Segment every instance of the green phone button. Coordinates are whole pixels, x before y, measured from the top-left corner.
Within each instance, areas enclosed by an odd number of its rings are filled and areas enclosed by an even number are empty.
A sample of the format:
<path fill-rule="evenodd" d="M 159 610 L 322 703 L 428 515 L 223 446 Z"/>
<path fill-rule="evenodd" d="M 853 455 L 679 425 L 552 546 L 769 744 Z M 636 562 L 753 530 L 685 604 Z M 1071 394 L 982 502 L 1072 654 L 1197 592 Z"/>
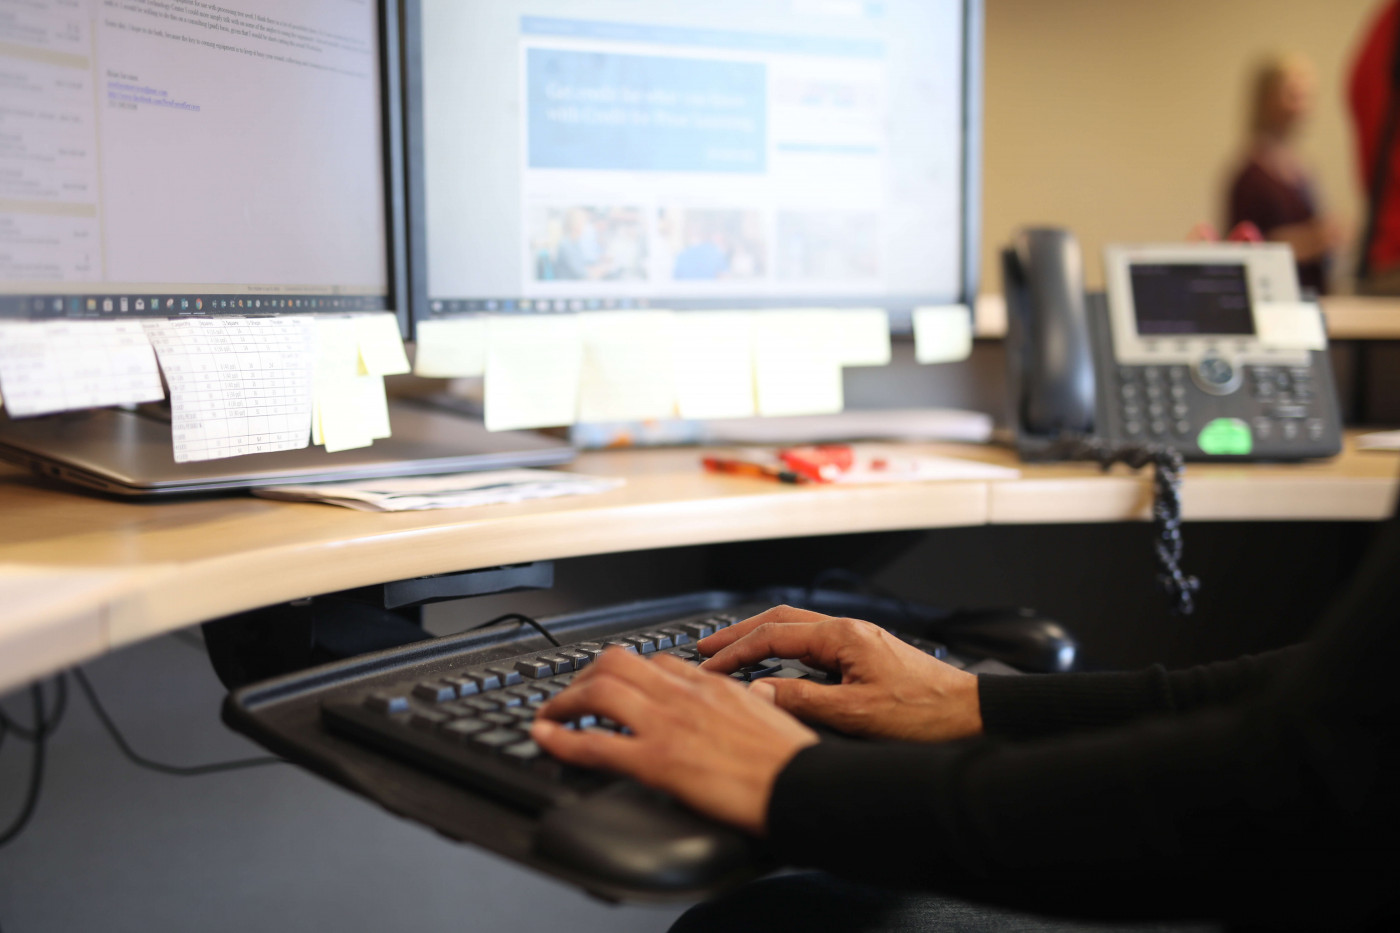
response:
<path fill-rule="evenodd" d="M 1217 418 L 1206 424 L 1199 434 L 1197 440 L 1200 450 L 1209 455 L 1249 455 L 1252 450 L 1252 433 L 1247 423 L 1239 418 Z"/>

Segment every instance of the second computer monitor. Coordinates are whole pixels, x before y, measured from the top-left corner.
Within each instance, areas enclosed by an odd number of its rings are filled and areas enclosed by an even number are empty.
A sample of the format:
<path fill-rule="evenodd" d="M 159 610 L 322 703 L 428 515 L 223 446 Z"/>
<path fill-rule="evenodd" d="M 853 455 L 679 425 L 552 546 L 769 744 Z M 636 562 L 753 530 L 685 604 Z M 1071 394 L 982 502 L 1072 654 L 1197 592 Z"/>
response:
<path fill-rule="evenodd" d="M 478 311 L 558 311 L 645 307 L 688 309 L 874 305 L 894 310 L 966 300 L 974 289 L 980 4 L 974 0 L 890 0 L 834 3 L 811 0 L 653 0 L 410 0 L 405 13 L 409 72 L 409 176 L 414 312 L 418 316 Z"/>

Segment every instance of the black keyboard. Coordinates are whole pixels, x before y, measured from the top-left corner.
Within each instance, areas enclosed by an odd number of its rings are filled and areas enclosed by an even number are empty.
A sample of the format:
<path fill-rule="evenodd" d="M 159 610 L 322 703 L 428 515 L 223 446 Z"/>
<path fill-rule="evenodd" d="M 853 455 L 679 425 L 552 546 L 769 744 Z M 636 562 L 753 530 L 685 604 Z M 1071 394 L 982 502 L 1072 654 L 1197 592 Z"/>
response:
<path fill-rule="evenodd" d="M 405 680 L 323 704 L 322 712 L 327 728 L 538 812 L 578 796 L 597 791 L 619 779 L 612 775 L 565 766 L 546 753 L 527 736 L 537 710 L 607 649 L 622 650 L 648 658 L 668 654 L 697 665 L 703 658 L 694 643 L 740 620 L 733 614 L 719 613 L 693 621 L 623 632 L 601 640 L 577 642 L 552 649 L 449 670 L 425 679 Z M 767 677 L 827 679 L 825 675 L 795 662 L 772 658 L 729 675 L 745 682 Z M 592 730 L 625 731 L 619 723 L 587 715 L 565 727 Z M 905 639 L 938 656 L 947 656 L 943 645 L 912 638 Z"/>
<path fill-rule="evenodd" d="M 410 644 L 300 672 L 235 691 L 225 705 L 225 720 L 272 749 L 404 815 L 455 838 L 474 842 L 611 899 L 701 896 L 776 868 L 763 855 L 762 844 L 741 832 L 699 816 L 667 796 L 615 774 L 563 765 L 529 739 L 529 728 L 538 709 L 611 647 L 651 658 L 667 653 L 700 664 L 696 641 L 768 606 L 729 599 L 727 609 L 694 609 L 723 601 L 718 594 L 709 593 L 595 611 L 545 622 L 564 644 L 548 648 L 534 631 L 509 625 Z M 794 661 L 770 659 L 730 675 L 745 682 L 772 676 L 830 682 L 827 675 Z M 899 636 L 930 654 L 961 665 L 936 641 Z M 622 725 L 603 718 L 583 717 L 572 728 L 623 731 Z"/>

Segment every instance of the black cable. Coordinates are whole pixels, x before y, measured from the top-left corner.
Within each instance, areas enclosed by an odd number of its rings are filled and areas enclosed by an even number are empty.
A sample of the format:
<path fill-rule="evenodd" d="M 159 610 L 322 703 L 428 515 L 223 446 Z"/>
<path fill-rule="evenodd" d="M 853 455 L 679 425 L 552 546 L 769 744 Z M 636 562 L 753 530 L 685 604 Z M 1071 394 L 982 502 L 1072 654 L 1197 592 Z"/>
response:
<path fill-rule="evenodd" d="M 562 643 L 557 640 L 547 629 L 536 620 L 524 614 L 516 612 L 509 612 L 463 630 L 466 632 L 474 631 L 508 621 L 517 621 L 535 629 L 555 647 L 562 647 Z"/>
<path fill-rule="evenodd" d="M 169 765 L 146 758 L 133 750 L 99 700 L 84 671 L 78 666 L 71 671 L 99 719 L 123 754 L 136 765 L 161 773 L 177 776 L 195 776 L 286 763 L 285 759 L 267 756 L 190 766 Z"/>
<path fill-rule="evenodd" d="M 22 832 L 37 808 L 42 783 L 45 761 L 45 756 L 48 733 L 46 729 L 43 689 L 41 684 L 37 683 L 30 688 L 34 714 L 32 765 L 29 782 L 24 803 L 19 814 L 7 829 L 0 833 L 0 848 L 4 847 L 16 838 Z"/>
<path fill-rule="evenodd" d="M 53 712 L 44 722 L 41 730 L 30 729 L 20 725 L 0 710 L 0 722 L 4 728 L 0 732 L 0 736 L 8 732 L 13 732 L 16 737 L 25 741 L 32 742 L 36 740 L 36 732 L 41 731 L 50 736 L 56 730 L 66 711 L 68 695 L 67 682 L 65 675 L 61 673 L 55 677 L 56 700 Z"/>
<path fill-rule="evenodd" d="M 1155 444 L 1132 444 L 1112 446 L 1097 438 L 1068 436 L 1053 442 L 1045 453 L 1046 459 L 1081 460 L 1098 462 L 1105 471 L 1114 463 L 1121 462 L 1136 470 L 1151 463 L 1154 468 L 1152 516 L 1154 531 L 1154 550 L 1159 570 L 1158 583 L 1168 598 L 1174 614 L 1191 615 L 1195 607 L 1195 597 L 1201 585 L 1197 576 L 1184 574 L 1180 567 L 1183 545 L 1181 530 L 1181 480 L 1185 462 L 1177 449 Z"/>

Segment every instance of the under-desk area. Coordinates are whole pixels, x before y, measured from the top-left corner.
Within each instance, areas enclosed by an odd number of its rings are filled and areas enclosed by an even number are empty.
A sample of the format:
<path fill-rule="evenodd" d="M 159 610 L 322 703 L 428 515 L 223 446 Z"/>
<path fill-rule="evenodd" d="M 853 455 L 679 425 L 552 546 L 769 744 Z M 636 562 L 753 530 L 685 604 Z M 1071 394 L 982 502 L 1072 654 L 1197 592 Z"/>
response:
<path fill-rule="evenodd" d="M 1397 2 L 1124 4 L 1113 0 L 887 0 L 883 2 L 494 0 L 229 0 L 225 6 L 1 1 L 0 178 L 0 930 L 210 930 L 792 931 L 1372 929 L 1400 918 L 1385 827 L 1400 791 L 1388 669 L 1400 596 L 1400 182 Z"/>

